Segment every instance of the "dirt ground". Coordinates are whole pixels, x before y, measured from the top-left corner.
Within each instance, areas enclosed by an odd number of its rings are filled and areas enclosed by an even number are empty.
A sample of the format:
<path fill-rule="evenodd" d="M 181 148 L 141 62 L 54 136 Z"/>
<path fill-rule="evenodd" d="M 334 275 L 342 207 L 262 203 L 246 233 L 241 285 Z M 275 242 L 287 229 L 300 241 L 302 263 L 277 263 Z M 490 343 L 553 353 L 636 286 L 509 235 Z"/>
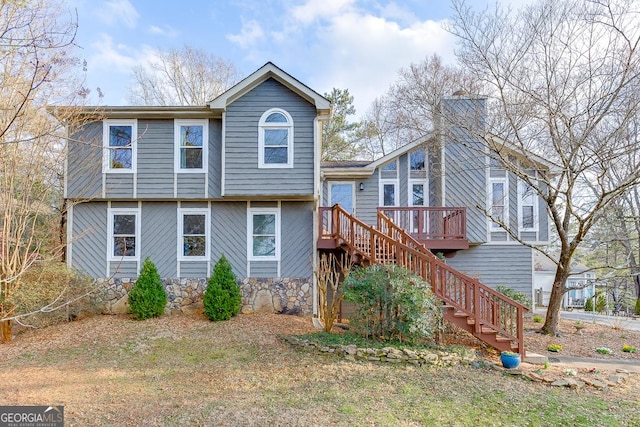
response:
<path fill-rule="evenodd" d="M 546 416 L 561 417 L 558 425 L 587 425 L 573 422 L 583 414 L 552 411 L 554 405 L 569 405 L 593 408 L 594 417 L 631 417 L 640 385 L 640 374 L 617 387 L 601 391 L 586 388 L 580 392 L 550 390 L 549 386 L 504 377 L 499 369 L 482 370 L 468 369 L 426 371 L 422 368 L 361 364 L 331 359 L 292 348 L 278 338 L 278 334 L 300 334 L 316 331 L 309 318 L 280 315 L 241 315 L 226 322 L 210 322 L 202 316 L 178 316 L 139 321 L 123 316 L 97 316 L 38 330 L 23 331 L 11 343 L 0 345 L 0 405 L 28 405 L 59 404 L 65 406 L 66 425 L 159 425 L 332 425 L 424 425 L 428 420 L 439 419 L 442 425 L 486 425 L 487 420 L 499 420 L 491 425 L 509 425 L 509 419 L 524 423 L 529 411 L 551 411 Z M 527 348 L 545 355 L 548 341 L 563 345 L 562 355 L 603 357 L 594 351 L 596 346 L 608 346 L 614 351 L 613 357 L 639 358 L 637 354 L 620 354 L 623 342 L 640 347 L 640 334 L 589 324 L 581 336 L 574 334 L 572 323 L 562 322 L 563 336 L 554 339 L 536 334 L 533 329 L 541 326 L 532 322 L 527 324 Z M 500 407 L 505 390 L 513 390 L 518 401 L 514 410 Z M 485 403 L 483 407 L 473 406 L 473 400 L 482 398 Z"/>

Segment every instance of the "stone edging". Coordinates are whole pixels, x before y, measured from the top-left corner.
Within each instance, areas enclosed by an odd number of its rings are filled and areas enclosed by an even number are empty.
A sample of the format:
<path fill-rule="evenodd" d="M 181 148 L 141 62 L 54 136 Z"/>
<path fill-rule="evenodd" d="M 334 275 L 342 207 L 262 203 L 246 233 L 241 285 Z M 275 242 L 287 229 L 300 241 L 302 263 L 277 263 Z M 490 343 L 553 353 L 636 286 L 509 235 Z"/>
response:
<path fill-rule="evenodd" d="M 445 367 L 470 364 L 478 359 L 474 351 L 466 351 L 462 354 L 454 352 L 448 352 L 441 350 L 437 350 L 421 349 L 423 350 L 400 349 L 392 347 L 376 348 L 360 348 L 355 345 L 335 345 L 323 346 L 305 339 L 293 336 L 279 336 L 282 340 L 293 346 L 321 353 L 328 354 L 332 353 L 344 357 L 346 360 L 388 363 L 398 364 L 399 363 L 410 364 L 420 366 L 432 366 Z"/>

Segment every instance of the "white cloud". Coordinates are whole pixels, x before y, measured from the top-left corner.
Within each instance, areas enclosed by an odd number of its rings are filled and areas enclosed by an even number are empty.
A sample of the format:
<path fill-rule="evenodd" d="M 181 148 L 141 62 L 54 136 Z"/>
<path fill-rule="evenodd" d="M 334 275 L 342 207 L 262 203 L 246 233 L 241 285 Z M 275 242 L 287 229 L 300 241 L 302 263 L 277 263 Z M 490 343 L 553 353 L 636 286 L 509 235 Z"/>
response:
<path fill-rule="evenodd" d="M 250 20 L 245 22 L 243 18 L 242 22 L 242 26 L 241 30 L 239 34 L 228 34 L 226 37 L 228 40 L 244 49 L 251 47 L 255 43 L 260 40 L 264 38 L 264 32 L 262 28 L 259 23 L 255 20 Z"/>
<path fill-rule="evenodd" d="M 350 8 L 355 2 L 355 0 L 308 0 L 306 3 L 300 6 L 293 7 L 289 13 L 296 20 L 304 24 L 309 24 L 320 18 L 328 18 L 339 14 Z"/>
<path fill-rule="evenodd" d="M 129 0 L 108 0 L 103 7 L 96 10 L 96 14 L 102 21 L 111 26 L 115 25 L 122 24 L 129 28 L 135 28 L 139 17 L 139 14 Z"/>
<path fill-rule="evenodd" d="M 163 36 L 169 38 L 175 38 L 179 36 L 179 31 L 167 25 L 161 26 L 151 25 L 148 29 L 149 33 L 154 35 Z"/>

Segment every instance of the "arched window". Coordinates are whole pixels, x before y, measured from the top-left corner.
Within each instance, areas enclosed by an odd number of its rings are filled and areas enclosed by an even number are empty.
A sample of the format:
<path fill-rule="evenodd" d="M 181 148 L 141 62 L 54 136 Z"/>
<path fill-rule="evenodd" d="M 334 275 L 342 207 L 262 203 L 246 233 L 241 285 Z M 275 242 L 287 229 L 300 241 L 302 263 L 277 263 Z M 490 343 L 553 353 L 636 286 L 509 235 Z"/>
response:
<path fill-rule="evenodd" d="M 290 115 L 285 111 L 281 109 L 270 109 L 261 116 L 259 123 L 259 141 L 258 166 L 261 168 L 288 168 L 293 167 L 293 121 Z"/>

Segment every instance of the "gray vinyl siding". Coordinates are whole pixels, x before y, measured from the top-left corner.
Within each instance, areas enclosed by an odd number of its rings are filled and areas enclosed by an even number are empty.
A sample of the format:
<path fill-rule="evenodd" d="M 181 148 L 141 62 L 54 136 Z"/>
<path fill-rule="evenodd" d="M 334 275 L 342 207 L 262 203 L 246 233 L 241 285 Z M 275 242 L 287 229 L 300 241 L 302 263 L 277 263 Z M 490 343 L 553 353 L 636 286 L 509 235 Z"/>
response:
<path fill-rule="evenodd" d="M 178 198 L 204 198 L 206 185 L 205 179 L 206 175 L 203 173 L 177 173 L 177 192 Z"/>
<path fill-rule="evenodd" d="M 102 148 L 103 126 L 102 122 L 93 122 L 87 124 L 80 130 L 71 134 L 71 138 L 67 142 L 67 176 L 66 185 L 67 197 L 73 199 L 85 199 L 101 197 L 102 191 Z"/>
<path fill-rule="evenodd" d="M 400 193 L 396 195 L 396 202 L 398 206 L 409 206 L 408 189 L 408 177 L 409 173 L 408 158 L 408 154 L 405 154 L 399 157 L 398 166 L 399 182 L 397 191 Z"/>
<path fill-rule="evenodd" d="M 143 202 L 141 212 L 141 259 L 143 261 L 148 256 L 155 264 L 161 277 L 176 277 L 177 271 L 177 203 L 173 202 Z"/>
<path fill-rule="evenodd" d="M 281 206 L 281 277 L 311 277 L 313 274 L 312 261 L 314 256 L 313 249 L 313 206 L 312 202 L 283 202 Z"/>
<path fill-rule="evenodd" d="M 454 257 L 447 259 L 447 264 L 468 275 L 477 278 L 483 283 L 493 288 L 502 285 L 523 293 L 531 299 L 532 293 L 532 249 L 519 244 L 506 245 L 481 245 L 457 252 Z"/>
<path fill-rule="evenodd" d="M 377 208 L 379 205 L 379 195 L 378 170 L 377 168 L 369 179 L 356 181 L 356 212 L 359 219 L 370 225 L 377 225 Z M 360 182 L 364 183 L 364 190 L 360 191 L 359 186 Z"/>
<path fill-rule="evenodd" d="M 227 107 L 225 127 L 225 196 L 259 195 L 264 196 L 295 195 L 312 195 L 314 191 L 314 129 L 315 107 L 273 79 L 268 79 Z M 263 113 L 272 108 L 282 108 L 292 116 L 294 127 L 294 168 L 258 169 L 258 123 Z"/>
<path fill-rule="evenodd" d="M 485 158 L 479 155 L 478 151 L 467 146 L 470 142 L 464 144 L 449 141 L 445 148 L 445 188 L 446 206 L 453 207 L 467 207 L 467 239 L 473 243 L 479 243 L 486 242 L 487 224 L 487 219 L 484 213 L 476 206 L 486 206 L 486 187 Z"/>
<path fill-rule="evenodd" d="M 107 173 L 105 179 L 105 192 L 106 198 L 134 198 L 134 173 Z"/>
<path fill-rule="evenodd" d="M 174 120 L 138 120 L 138 131 L 141 136 L 138 140 L 137 145 L 137 196 L 141 198 L 174 198 Z"/>
<path fill-rule="evenodd" d="M 106 216 L 107 204 L 104 202 L 77 203 L 73 207 L 73 213 L 71 218 L 73 239 L 71 241 L 71 249 L 72 267 L 79 270 L 83 271 L 92 277 L 104 277 L 106 273 L 107 231 L 107 214 Z"/>
<path fill-rule="evenodd" d="M 203 278 L 207 277 L 207 261 L 180 261 L 180 277 Z"/>
<path fill-rule="evenodd" d="M 121 262 L 117 261 L 115 262 L 111 262 L 110 267 L 110 272 L 109 276 L 116 278 L 135 278 L 138 276 L 139 272 L 138 262 L 134 261 L 123 261 Z"/>
<path fill-rule="evenodd" d="M 277 261 L 251 261 L 250 267 L 251 271 L 251 277 L 260 278 L 272 278 L 278 276 L 277 271 Z"/>
<path fill-rule="evenodd" d="M 551 219 L 548 215 L 545 202 L 540 197 L 538 204 L 538 215 L 539 221 L 538 228 L 539 226 L 538 233 L 539 233 L 538 240 L 542 242 L 546 242 L 549 241 L 549 230 Z"/>
<path fill-rule="evenodd" d="M 520 202 L 518 196 L 518 179 L 516 175 L 512 173 L 508 173 L 509 209 L 509 226 L 513 233 L 517 236 L 519 231 L 519 222 L 520 218 L 519 211 L 519 204 Z M 510 235 L 509 240 L 513 239 Z"/>
<path fill-rule="evenodd" d="M 221 198 L 221 184 L 222 168 L 221 164 L 222 142 L 222 121 L 219 119 L 211 119 L 209 122 L 209 142 L 208 165 L 209 176 L 208 177 L 208 192 L 210 198 Z"/>
<path fill-rule="evenodd" d="M 247 255 L 247 206 L 246 202 L 220 202 L 211 204 L 212 263 L 214 264 L 218 261 L 222 254 L 228 259 L 237 277 L 246 277 Z"/>

